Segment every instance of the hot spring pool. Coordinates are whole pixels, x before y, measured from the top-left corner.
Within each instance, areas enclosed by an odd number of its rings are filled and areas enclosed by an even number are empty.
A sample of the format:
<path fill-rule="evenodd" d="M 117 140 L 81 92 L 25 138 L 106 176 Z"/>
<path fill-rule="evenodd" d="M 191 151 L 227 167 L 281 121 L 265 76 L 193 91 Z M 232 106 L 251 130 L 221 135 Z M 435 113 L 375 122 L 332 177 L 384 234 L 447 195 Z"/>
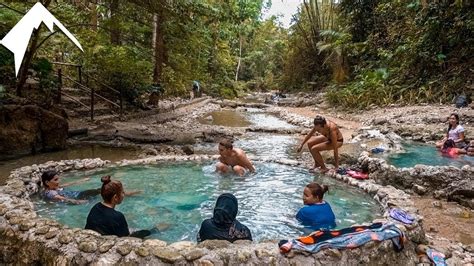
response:
<path fill-rule="evenodd" d="M 417 164 L 421 164 L 435 166 L 450 166 L 461 167 L 465 165 L 469 165 L 474 166 L 474 157 L 469 156 L 465 155 L 457 155 L 453 157 L 449 157 L 441 153 L 437 148 L 432 145 L 423 144 L 419 143 L 410 143 L 412 142 L 404 144 L 405 151 L 401 153 L 395 153 L 388 155 L 387 159 L 388 163 L 400 168 L 403 167 L 413 167 Z"/>
<path fill-rule="evenodd" d="M 302 205 L 302 192 L 306 184 L 313 180 L 330 186 L 330 192 L 324 197 L 331 205 L 336 215 L 338 227 L 344 227 L 356 223 L 369 222 L 380 215 L 380 207 L 370 196 L 359 190 L 329 178 L 315 177 L 305 169 L 273 163 L 256 163 L 257 173 L 241 178 L 234 175 L 222 176 L 214 172 L 214 164 L 201 164 L 189 163 L 163 163 L 158 165 L 118 167 L 85 172 L 72 172 L 64 174 L 62 182 L 66 182 L 86 176 L 92 176 L 91 180 L 82 184 L 69 187 L 66 189 L 78 191 L 99 187 L 101 175 L 109 174 L 123 183 L 126 190 L 143 190 L 141 194 L 128 197 L 116 208 L 126 216 L 130 228 L 139 229 L 148 229 L 158 225 L 162 232 L 149 236 L 170 242 L 183 240 L 196 241 L 196 235 L 203 219 L 211 217 L 216 198 L 223 192 L 232 192 L 239 199 L 239 210 L 238 219 L 251 229 L 254 240 L 277 239 L 297 236 L 303 234 L 302 228 L 294 218 L 296 213 Z M 45 202 L 37 197 L 36 206 L 38 214 L 43 217 L 53 218 L 70 227 L 84 228 L 87 216 L 92 206 L 101 200 L 99 195 L 83 205 Z"/>

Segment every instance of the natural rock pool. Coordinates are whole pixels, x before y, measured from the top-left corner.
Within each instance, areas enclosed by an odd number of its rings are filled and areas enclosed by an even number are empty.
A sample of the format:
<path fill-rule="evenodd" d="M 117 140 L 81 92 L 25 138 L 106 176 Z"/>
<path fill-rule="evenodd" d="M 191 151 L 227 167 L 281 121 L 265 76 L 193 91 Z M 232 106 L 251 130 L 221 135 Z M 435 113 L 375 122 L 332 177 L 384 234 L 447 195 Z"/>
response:
<path fill-rule="evenodd" d="M 345 227 L 357 223 L 370 222 L 380 214 L 380 207 L 373 199 L 361 191 L 329 178 L 315 177 L 305 169 L 274 163 L 256 163 L 257 173 L 241 178 L 232 175 L 222 176 L 214 172 L 214 165 L 191 163 L 171 163 L 159 165 L 118 167 L 91 172 L 71 172 L 62 176 L 69 181 L 87 176 L 93 177 L 89 182 L 66 188 L 72 191 L 79 191 L 100 187 L 100 176 L 110 174 L 123 183 L 126 189 L 138 189 L 144 192 L 138 195 L 127 197 L 122 204 L 118 205 L 117 209 L 125 214 L 131 228 L 148 229 L 158 225 L 163 231 L 150 237 L 172 242 L 182 240 L 195 241 L 197 232 L 203 219 L 211 217 L 216 198 L 223 192 L 232 192 L 239 200 L 239 220 L 250 228 L 255 240 L 276 239 L 297 236 L 303 234 L 302 228 L 294 217 L 298 209 L 302 207 L 302 192 L 305 185 L 313 180 L 330 185 L 330 193 L 324 197 L 332 206 L 337 218 L 338 227 Z M 59 203 L 48 203 L 41 200 L 36 201 L 37 211 L 40 216 L 56 219 L 62 223 L 72 227 L 83 228 L 89 211 L 94 204 L 101 200 L 99 195 L 82 205 L 70 205 Z"/>
<path fill-rule="evenodd" d="M 387 158 L 387 162 L 399 168 L 406 167 L 413 167 L 417 164 L 421 164 L 435 166 L 454 166 L 460 168 L 465 165 L 474 166 L 474 157 L 465 155 L 457 155 L 450 157 L 441 153 L 437 148 L 432 145 L 423 144 L 419 143 L 414 143 L 410 142 L 403 145 L 405 152 L 397 153 L 391 153 Z"/>

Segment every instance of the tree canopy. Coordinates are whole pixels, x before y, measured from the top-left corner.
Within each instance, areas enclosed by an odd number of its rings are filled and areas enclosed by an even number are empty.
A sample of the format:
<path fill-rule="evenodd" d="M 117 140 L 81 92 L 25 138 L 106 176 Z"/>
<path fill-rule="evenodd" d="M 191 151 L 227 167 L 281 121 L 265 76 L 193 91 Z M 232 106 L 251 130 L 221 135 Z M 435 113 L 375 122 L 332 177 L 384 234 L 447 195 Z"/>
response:
<path fill-rule="evenodd" d="M 33 33 L 20 77 L 14 78 L 13 55 L 0 45 L 0 84 L 20 94 L 29 70 L 34 68 L 44 90 L 55 89 L 55 80 L 52 62 L 64 62 L 82 65 L 84 72 L 117 89 L 123 89 L 130 103 L 153 84 L 162 84 L 167 95 L 186 95 L 194 79 L 200 81 L 206 93 L 215 96 L 234 98 L 244 91 L 273 90 L 293 91 L 308 90 L 326 91 L 331 104 L 360 109 L 372 104 L 383 105 L 391 103 L 447 102 L 460 93 L 468 94 L 472 92 L 473 60 L 473 38 L 474 26 L 472 2 L 459 0 L 433 1 L 420 0 L 394 1 L 383 0 L 367 1 L 304 0 L 289 29 L 283 28 L 275 16 L 263 21 L 261 13 L 272 4 L 270 0 L 205 0 L 200 1 L 140 0 L 41 0 L 43 4 L 78 38 L 84 48 L 83 54 L 61 34 L 52 34 L 43 27 Z M 10 1 L 0 4 L 0 39 L 6 34 L 37 1 Z"/>

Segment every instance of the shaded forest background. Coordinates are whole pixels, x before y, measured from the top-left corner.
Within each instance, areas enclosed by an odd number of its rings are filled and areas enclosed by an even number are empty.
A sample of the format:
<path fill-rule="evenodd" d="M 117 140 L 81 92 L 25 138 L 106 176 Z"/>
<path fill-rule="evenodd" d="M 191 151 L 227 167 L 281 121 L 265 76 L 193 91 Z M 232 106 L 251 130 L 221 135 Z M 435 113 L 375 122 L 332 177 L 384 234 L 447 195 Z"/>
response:
<path fill-rule="evenodd" d="M 179 0 L 41 0 L 43 4 L 77 37 L 84 49 L 84 54 L 61 34 L 52 34 L 43 26 L 33 34 L 19 77 L 15 78 L 13 54 L 0 45 L 0 93 L 2 98 L 14 94 L 21 95 L 29 68 L 33 69 L 45 95 L 53 95 L 57 85 L 53 62 L 66 62 L 82 65 L 85 73 L 116 89 L 122 89 L 130 103 L 135 103 L 141 94 L 157 88 L 153 84 L 160 84 L 168 96 L 188 96 L 193 80 L 199 80 L 205 93 L 217 97 L 234 98 L 245 92 L 279 90 L 286 92 L 307 91 L 325 91 L 327 99 L 334 105 L 352 108 L 363 108 L 374 105 L 450 102 L 459 94 L 470 95 L 474 90 L 472 82 L 474 67 L 474 9 L 471 1 L 455 0 L 447 1 L 412 0 L 408 1 L 374 0 L 309 0 L 303 1 L 291 27 L 285 30 L 275 16 L 267 20 L 261 20 L 262 11 L 271 6 L 271 1 L 257 0 Z M 0 0 L 0 38 L 4 37 L 8 32 L 37 1 L 12 1 Z"/>

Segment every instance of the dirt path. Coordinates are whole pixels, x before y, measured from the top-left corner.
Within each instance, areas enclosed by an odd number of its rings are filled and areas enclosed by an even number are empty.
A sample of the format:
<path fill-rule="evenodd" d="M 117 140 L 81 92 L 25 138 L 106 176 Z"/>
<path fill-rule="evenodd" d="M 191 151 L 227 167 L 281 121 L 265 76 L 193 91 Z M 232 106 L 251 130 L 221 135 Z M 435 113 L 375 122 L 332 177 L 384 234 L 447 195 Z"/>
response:
<path fill-rule="evenodd" d="M 457 204 L 452 202 L 440 201 L 434 199 L 430 197 L 417 197 L 413 196 L 412 198 L 415 202 L 415 206 L 419 209 L 421 215 L 424 216 L 424 227 L 428 235 L 436 235 L 462 243 L 466 245 L 471 245 L 474 249 L 474 213 L 470 210 Z M 442 204 L 437 207 L 434 206 L 433 201 Z"/>

